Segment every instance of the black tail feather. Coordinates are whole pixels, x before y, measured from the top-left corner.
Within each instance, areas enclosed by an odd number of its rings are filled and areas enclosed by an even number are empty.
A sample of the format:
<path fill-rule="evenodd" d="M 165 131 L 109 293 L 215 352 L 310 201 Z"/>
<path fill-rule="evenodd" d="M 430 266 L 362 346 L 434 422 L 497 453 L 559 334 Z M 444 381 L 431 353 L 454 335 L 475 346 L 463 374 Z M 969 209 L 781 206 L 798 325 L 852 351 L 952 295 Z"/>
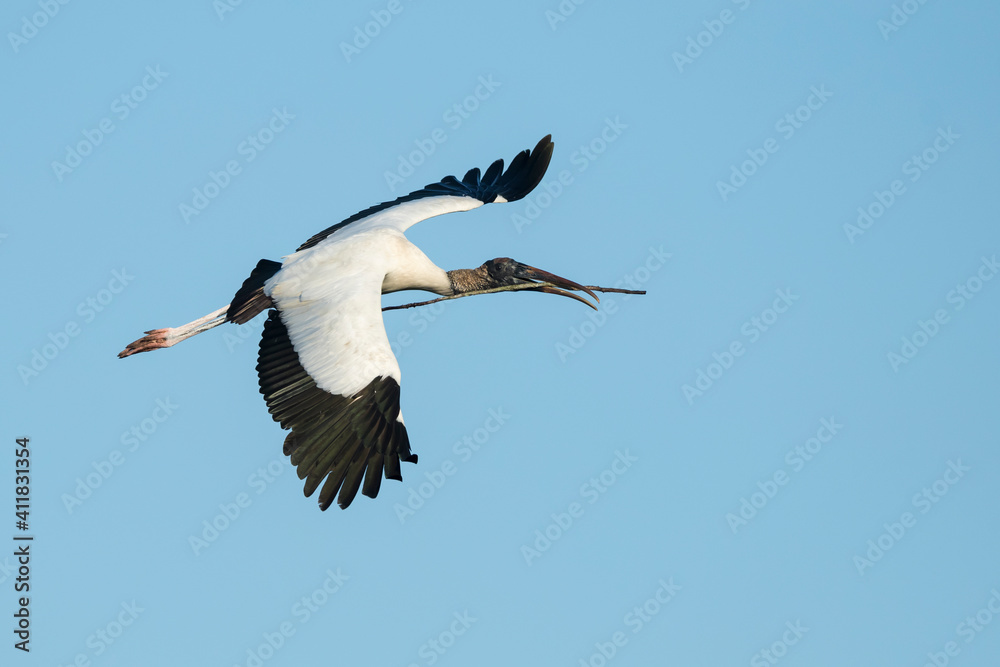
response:
<path fill-rule="evenodd" d="M 259 314 L 273 305 L 271 299 L 263 293 L 264 283 L 280 270 L 282 264 L 271 260 L 261 259 L 234 297 L 227 312 L 226 321 L 241 324 L 247 323 Z"/>

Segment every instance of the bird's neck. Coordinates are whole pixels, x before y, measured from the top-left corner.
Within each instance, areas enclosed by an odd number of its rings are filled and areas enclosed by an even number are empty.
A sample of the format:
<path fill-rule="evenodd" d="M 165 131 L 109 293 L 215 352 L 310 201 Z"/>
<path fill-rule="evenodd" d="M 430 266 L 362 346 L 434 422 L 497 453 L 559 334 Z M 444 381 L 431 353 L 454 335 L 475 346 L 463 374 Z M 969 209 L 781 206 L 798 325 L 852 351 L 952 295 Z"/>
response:
<path fill-rule="evenodd" d="M 489 289 L 496 286 L 495 281 L 490 277 L 485 268 L 483 266 L 473 269 L 459 269 L 446 272 L 454 294 L 460 294 Z"/>

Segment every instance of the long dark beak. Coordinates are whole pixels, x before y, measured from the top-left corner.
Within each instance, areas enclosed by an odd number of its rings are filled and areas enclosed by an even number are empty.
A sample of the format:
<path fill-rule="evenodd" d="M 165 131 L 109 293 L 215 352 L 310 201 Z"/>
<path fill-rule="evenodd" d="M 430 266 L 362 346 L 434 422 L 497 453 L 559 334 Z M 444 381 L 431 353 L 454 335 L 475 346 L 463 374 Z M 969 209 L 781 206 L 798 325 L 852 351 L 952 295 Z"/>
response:
<path fill-rule="evenodd" d="M 567 290 L 581 291 L 589 295 L 598 303 L 599 299 L 593 291 L 577 283 L 548 272 L 518 262 L 513 274 L 515 278 L 528 281 L 535 281 L 540 284 L 531 291 L 537 291 L 565 296 L 579 301 L 596 310 L 596 306 L 582 297 Z"/>

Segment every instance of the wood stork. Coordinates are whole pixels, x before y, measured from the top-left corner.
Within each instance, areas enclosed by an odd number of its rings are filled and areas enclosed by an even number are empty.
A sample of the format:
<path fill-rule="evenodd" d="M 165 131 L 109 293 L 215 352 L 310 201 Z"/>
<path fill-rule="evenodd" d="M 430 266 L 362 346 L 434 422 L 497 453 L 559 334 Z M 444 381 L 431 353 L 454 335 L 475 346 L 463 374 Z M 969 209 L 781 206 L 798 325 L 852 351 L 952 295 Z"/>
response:
<path fill-rule="evenodd" d="M 150 331 L 118 354 L 119 358 L 172 345 L 226 322 L 243 324 L 270 308 L 260 343 L 257 368 L 260 388 L 272 417 L 284 429 L 290 429 L 282 448 L 305 482 L 304 493 L 310 497 L 323 482 L 318 499 L 320 508 L 325 511 L 336 497 L 341 509 L 349 506 L 359 490 L 373 499 L 379 492 L 382 477 L 401 481 L 400 461 L 417 463 L 417 455 L 412 453 L 400 408 L 400 367 L 391 350 L 381 315 L 381 294 L 405 290 L 423 290 L 449 297 L 521 285 L 529 289 L 568 296 L 594 306 L 569 290 L 585 292 L 596 300 L 595 292 L 579 284 L 507 258 L 495 258 L 474 269 L 442 270 L 403 235 L 415 223 L 446 213 L 471 210 L 488 203 L 518 201 L 538 186 L 549 164 L 554 146 L 547 135 L 532 150 L 519 152 L 505 171 L 503 160 L 494 161 L 482 176 L 476 167 L 459 180 L 452 175 L 393 201 L 366 209 L 312 236 L 281 262 L 261 260 L 228 305 L 184 326 Z"/>

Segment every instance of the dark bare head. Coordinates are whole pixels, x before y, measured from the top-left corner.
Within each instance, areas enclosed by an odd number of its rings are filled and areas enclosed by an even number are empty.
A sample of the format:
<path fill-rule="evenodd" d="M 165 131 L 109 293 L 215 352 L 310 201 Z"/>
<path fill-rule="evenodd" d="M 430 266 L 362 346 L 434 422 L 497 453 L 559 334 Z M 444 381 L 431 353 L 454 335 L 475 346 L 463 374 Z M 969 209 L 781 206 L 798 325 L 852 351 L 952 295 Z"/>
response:
<path fill-rule="evenodd" d="M 589 301 L 567 290 L 581 291 L 599 301 L 593 291 L 577 283 L 506 257 L 490 259 L 476 269 L 462 269 L 447 272 L 454 294 L 463 294 L 472 292 L 495 291 L 499 288 L 523 285 L 536 285 L 526 289 L 570 297 L 596 309 Z"/>

